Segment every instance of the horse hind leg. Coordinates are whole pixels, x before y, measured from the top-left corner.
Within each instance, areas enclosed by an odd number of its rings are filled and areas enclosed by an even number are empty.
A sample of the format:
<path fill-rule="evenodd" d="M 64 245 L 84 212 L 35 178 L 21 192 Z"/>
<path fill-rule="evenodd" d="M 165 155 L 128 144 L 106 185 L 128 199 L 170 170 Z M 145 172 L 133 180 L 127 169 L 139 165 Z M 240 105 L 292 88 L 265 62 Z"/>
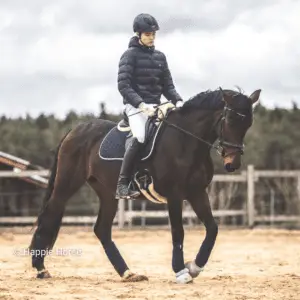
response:
<path fill-rule="evenodd" d="M 112 192 L 106 187 L 101 185 L 94 177 L 88 180 L 90 185 L 93 188 L 99 198 L 100 202 L 100 207 L 97 220 L 94 228 L 94 232 L 97 237 L 101 243 L 104 250 L 109 260 L 116 271 L 125 282 L 134 282 L 148 280 L 147 276 L 136 274 L 130 271 L 125 261 L 119 251 L 117 247 L 112 239 L 112 227 L 114 218 L 115 218 L 118 207 L 118 202 L 115 198 Z"/>
<path fill-rule="evenodd" d="M 76 193 L 86 180 L 86 167 L 83 158 L 72 155 L 64 155 L 63 160 L 61 157 L 64 147 L 60 147 L 59 145 L 55 158 L 50 179 L 49 180 L 48 189 L 46 195 L 46 204 L 37 219 L 37 227 L 32 238 L 29 248 L 32 256 L 32 266 L 38 270 L 37 278 L 47 278 L 52 276 L 50 274 L 46 269 L 44 265 L 44 259 L 54 245 L 60 228 L 67 200 Z M 75 160 L 77 164 L 73 164 Z"/>

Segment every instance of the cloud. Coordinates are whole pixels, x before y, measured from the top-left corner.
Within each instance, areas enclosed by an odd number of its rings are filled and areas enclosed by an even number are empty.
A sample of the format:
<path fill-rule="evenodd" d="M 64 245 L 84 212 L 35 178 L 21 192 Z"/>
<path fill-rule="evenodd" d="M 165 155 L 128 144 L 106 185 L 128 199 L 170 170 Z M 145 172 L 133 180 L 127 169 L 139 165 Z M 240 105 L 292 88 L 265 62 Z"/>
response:
<path fill-rule="evenodd" d="M 117 69 L 120 56 L 126 49 L 132 33 L 132 21 L 135 15 L 141 12 L 151 12 L 159 21 L 162 28 L 157 37 L 156 47 L 167 55 L 168 60 L 177 89 L 185 99 L 203 90 L 221 87 L 230 88 L 239 85 L 249 94 L 258 88 L 262 89 L 262 103 L 269 106 L 291 106 L 291 99 L 300 103 L 300 87 L 297 81 L 300 76 L 300 31 L 300 22 L 297 14 L 300 10 L 300 1 L 236 1 L 184 1 L 175 0 L 164 1 L 154 0 L 149 5 L 136 0 L 128 0 L 124 6 L 118 0 L 104 1 L 87 1 L 56 0 L 50 1 L 34 0 L 22 1 L 11 0 L 0 2 L 0 96 L 0 114 L 4 113 L 13 116 L 29 112 L 37 116 L 40 112 L 55 113 L 62 118 L 69 110 L 99 112 L 99 101 L 105 101 L 108 109 L 116 113 L 122 109 L 122 100 L 117 88 Z"/>
<path fill-rule="evenodd" d="M 192 30 L 223 30 L 241 13 L 248 10 L 254 11 L 259 10 L 273 3 L 273 0 L 256 1 L 248 0 L 241 1 L 237 0 L 226 1 L 220 0 L 207 1 L 205 0 L 186 0 L 183 5 L 182 0 L 153 0 L 147 3 L 143 3 L 139 0 L 129 0 L 125 3 L 119 0 L 102 1 L 94 0 L 89 0 L 88 5 L 85 0 L 71 1 L 73 0 L 55 0 L 51 1 L 35 0 L 29 0 L 25 2 L 21 0 L 10 0 L 2 2 L 0 7 L 8 12 L 12 12 L 16 17 L 12 30 L 20 28 L 27 29 L 28 33 L 37 33 L 41 30 L 46 30 L 47 26 L 57 26 L 61 28 L 74 27 L 81 29 L 82 31 L 102 33 L 127 33 L 131 31 L 133 18 L 139 13 L 144 12 L 153 14 L 158 20 L 162 28 L 163 33 L 179 30 L 187 31 Z"/>

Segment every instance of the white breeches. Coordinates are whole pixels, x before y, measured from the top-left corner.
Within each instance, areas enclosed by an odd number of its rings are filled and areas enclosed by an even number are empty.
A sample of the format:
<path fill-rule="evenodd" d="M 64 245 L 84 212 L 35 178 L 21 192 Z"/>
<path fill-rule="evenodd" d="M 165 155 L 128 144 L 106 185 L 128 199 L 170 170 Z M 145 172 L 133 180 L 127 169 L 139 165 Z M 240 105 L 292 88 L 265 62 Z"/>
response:
<path fill-rule="evenodd" d="M 129 104 L 125 104 L 125 112 L 128 117 L 129 124 L 132 132 L 133 137 L 137 138 L 137 139 L 140 143 L 144 143 L 145 139 L 146 127 L 146 123 L 148 119 L 148 117 L 145 113 L 141 112 L 140 113 L 140 109 L 136 108 Z"/>

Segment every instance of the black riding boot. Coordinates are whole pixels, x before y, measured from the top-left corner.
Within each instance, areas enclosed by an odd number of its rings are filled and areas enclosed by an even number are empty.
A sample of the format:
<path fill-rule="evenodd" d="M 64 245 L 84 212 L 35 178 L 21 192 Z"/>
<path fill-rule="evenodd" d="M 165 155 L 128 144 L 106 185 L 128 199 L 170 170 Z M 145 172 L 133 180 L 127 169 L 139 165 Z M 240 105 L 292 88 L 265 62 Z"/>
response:
<path fill-rule="evenodd" d="M 117 185 L 116 197 L 117 199 L 122 198 L 128 198 L 135 197 L 139 196 L 140 192 L 138 191 L 134 191 L 129 188 L 129 185 L 131 181 L 132 172 L 137 154 L 141 148 L 142 144 L 138 142 L 138 141 L 135 137 L 131 142 L 126 151 L 124 157 Z"/>

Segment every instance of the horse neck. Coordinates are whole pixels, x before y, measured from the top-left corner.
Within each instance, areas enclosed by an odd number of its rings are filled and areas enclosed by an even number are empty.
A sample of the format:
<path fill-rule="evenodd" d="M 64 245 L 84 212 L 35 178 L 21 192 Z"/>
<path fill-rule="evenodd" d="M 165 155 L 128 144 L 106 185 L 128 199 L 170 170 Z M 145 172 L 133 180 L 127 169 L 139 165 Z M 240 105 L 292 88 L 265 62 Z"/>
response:
<path fill-rule="evenodd" d="M 177 126 L 181 127 L 187 131 L 202 139 L 206 140 L 207 142 L 212 143 L 216 140 L 217 136 L 215 128 L 217 122 L 220 117 L 222 110 L 215 110 L 217 111 L 209 110 L 204 110 L 202 111 L 196 110 L 191 111 L 181 115 L 178 111 L 178 115 L 175 121 Z M 195 137 L 188 136 L 189 139 L 193 139 L 195 143 L 199 144 L 199 142 Z"/>
<path fill-rule="evenodd" d="M 172 126 L 168 126 L 165 122 L 164 138 L 160 142 L 156 152 L 162 154 L 157 156 L 157 160 L 155 160 L 154 165 L 159 171 L 156 173 L 173 172 L 184 178 L 193 168 L 197 168 L 201 162 L 207 161 L 211 149 L 204 143 L 177 128 L 177 129 Z M 199 111 L 181 113 L 180 111 L 175 111 L 171 113 L 167 119 L 168 123 L 176 126 L 210 143 L 212 143 L 215 137 L 213 127 L 215 123 L 215 114 L 213 111 L 207 112 L 197 110 Z M 161 162 L 161 157 L 164 157 L 164 163 Z M 165 172 L 161 170 L 166 166 Z M 180 170 L 179 173 L 175 170 Z"/>

